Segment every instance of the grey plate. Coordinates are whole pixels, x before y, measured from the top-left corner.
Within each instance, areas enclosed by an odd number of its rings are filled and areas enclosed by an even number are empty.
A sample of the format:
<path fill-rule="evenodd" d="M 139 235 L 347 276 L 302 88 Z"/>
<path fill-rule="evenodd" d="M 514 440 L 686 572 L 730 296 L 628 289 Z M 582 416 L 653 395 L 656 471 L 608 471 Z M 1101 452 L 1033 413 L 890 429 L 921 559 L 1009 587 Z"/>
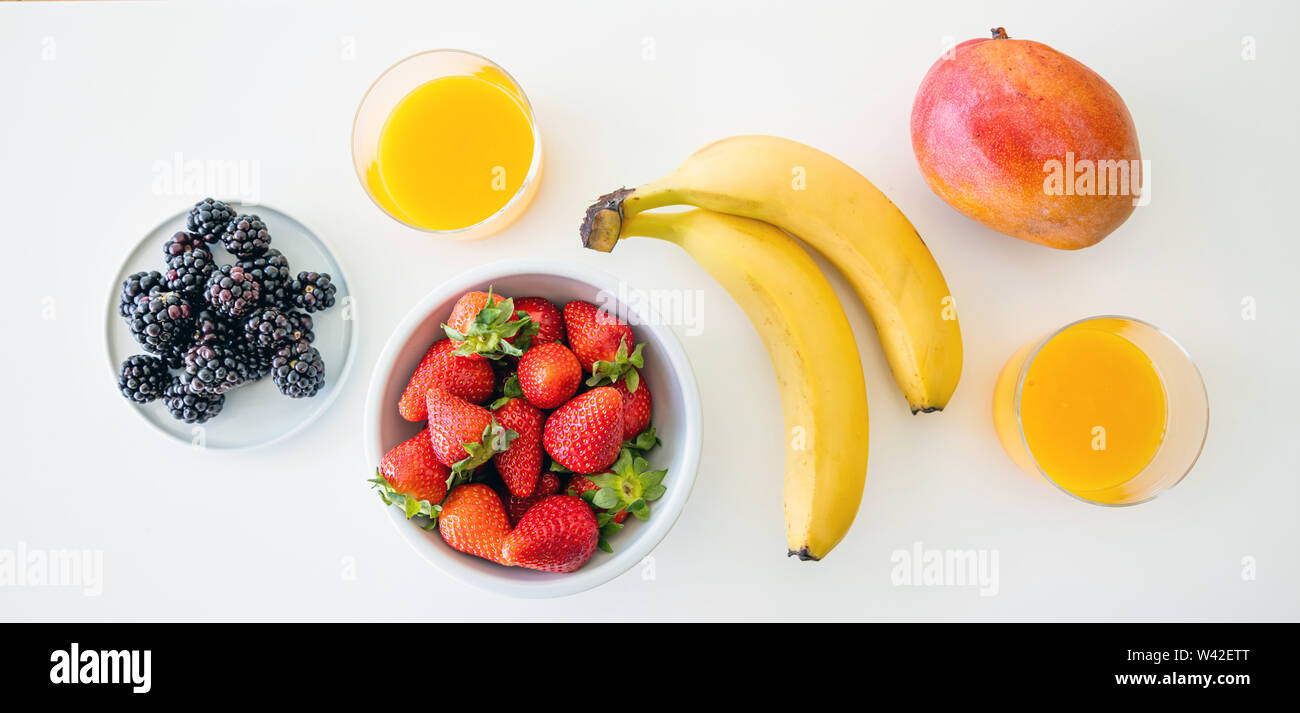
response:
<path fill-rule="evenodd" d="M 222 413 L 203 424 L 188 424 L 172 418 L 161 401 L 138 406 L 119 396 L 122 406 L 136 413 L 156 429 L 178 440 L 218 449 L 242 449 L 263 446 L 290 437 L 318 418 L 336 398 L 351 370 L 357 342 L 356 312 L 351 305 L 349 285 L 343 269 L 328 246 L 306 226 L 289 216 L 266 205 L 244 207 L 231 203 L 237 210 L 261 216 L 272 236 L 272 245 L 287 257 L 292 274 L 305 270 L 329 273 L 337 289 L 338 302 L 328 311 L 313 313 L 315 345 L 325 362 L 326 386 L 314 398 L 292 399 L 281 395 L 270 378 L 228 392 Z M 124 262 L 112 284 L 106 312 L 107 353 L 114 382 L 122 362 L 131 355 L 144 353 L 117 312 L 122 282 L 132 273 L 150 270 L 163 271 L 163 245 L 172 234 L 183 229 L 188 210 L 172 216 L 143 237 Z M 218 242 L 210 246 L 218 264 L 230 263 L 235 260 Z"/>

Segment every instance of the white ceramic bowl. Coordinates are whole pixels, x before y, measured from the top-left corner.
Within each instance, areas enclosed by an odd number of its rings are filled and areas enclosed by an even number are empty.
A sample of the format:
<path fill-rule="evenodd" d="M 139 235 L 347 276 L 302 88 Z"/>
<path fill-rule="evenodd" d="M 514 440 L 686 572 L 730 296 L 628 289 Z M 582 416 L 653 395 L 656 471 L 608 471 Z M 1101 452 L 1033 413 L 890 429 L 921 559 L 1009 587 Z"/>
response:
<path fill-rule="evenodd" d="M 619 282 L 610 275 L 581 267 L 552 261 L 522 260 L 494 263 L 461 274 L 436 288 L 411 310 L 394 331 L 379 358 L 370 383 L 364 417 L 365 449 L 369 467 L 374 469 L 385 452 L 419 432 L 425 424 L 407 422 L 398 414 L 397 404 L 404 387 L 429 346 L 444 335 L 440 325 L 446 321 L 456 300 L 464 293 L 493 286 L 496 292 L 513 297 L 542 296 L 560 308 L 573 299 L 627 308 L 638 341 L 646 342 L 644 375 L 653 392 L 653 423 L 663 443 L 647 457 L 656 468 L 667 468 L 665 495 L 652 505 L 650 518 L 644 522 L 629 518 L 624 529 L 611 538 L 614 554 L 599 552 L 576 573 L 556 574 L 500 565 L 450 549 L 436 531 L 427 532 L 392 506 L 385 510 L 404 539 L 427 560 L 452 578 L 499 594 L 529 598 L 565 596 L 601 585 L 639 563 L 673 526 L 691 493 L 700 457 L 702 417 L 698 389 L 689 360 L 673 332 L 644 311 L 618 302 Z M 376 512 L 382 507 L 374 495 Z"/>

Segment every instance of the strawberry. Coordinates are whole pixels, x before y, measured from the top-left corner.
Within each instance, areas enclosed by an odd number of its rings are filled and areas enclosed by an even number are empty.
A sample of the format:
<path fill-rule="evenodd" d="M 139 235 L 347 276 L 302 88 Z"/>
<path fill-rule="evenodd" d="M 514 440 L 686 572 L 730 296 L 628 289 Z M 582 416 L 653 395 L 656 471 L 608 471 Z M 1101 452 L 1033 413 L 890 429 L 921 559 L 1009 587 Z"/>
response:
<path fill-rule="evenodd" d="M 571 480 L 570 489 L 580 494 L 590 493 L 590 501 L 593 506 L 616 515 L 629 512 L 641 520 L 647 519 L 649 512 L 648 504 L 662 497 L 667 490 L 661 483 L 667 470 L 649 470 L 649 462 L 629 449 L 622 449 L 618 459 L 607 472 L 595 475 L 576 476 Z M 588 482 L 576 486 L 573 482 L 580 478 Z"/>
<path fill-rule="evenodd" d="M 560 311 L 546 299 L 541 297 L 525 297 L 514 300 L 514 306 L 517 312 L 525 312 L 537 328 L 537 332 L 533 335 L 529 346 L 535 347 L 539 345 L 565 341 L 565 331 L 563 319 Z"/>
<path fill-rule="evenodd" d="M 549 471 L 542 474 L 532 495 L 525 498 L 516 497 L 507 493 L 503 498 L 508 518 L 512 527 L 516 526 L 519 521 L 530 508 L 545 497 L 559 493 L 561 489 L 561 483 L 558 475 Z"/>
<path fill-rule="evenodd" d="M 440 386 L 454 395 L 479 405 L 491 397 L 495 383 L 495 377 L 490 364 L 485 360 L 459 356 L 452 353 L 459 345 L 450 339 L 442 339 L 435 342 L 426 353 L 408 383 L 399 401 L 398 409 L 401 416 L 409 421 L 418 422 L 427 419 L 426 393 L 433 386 Z"/>
<path fill-rule="evenodd" d="M 532 405 L 542 409 L 555 409 L 574 396 L 582 380 L 582 370 L 577 359 L 569 349 L 557 342 L 531 347 L 520 360 L 517 374 L 518 382 L 523 394 Z"/>
<path fill-rule="evenodd" d="M 439 505 L 446 495 L 450 470 L 435 458 L 427 428 L 415 436 L 400 444 L 385 454 L 377 471 L 378 477 L 371 480 L 385 504 L 402 506 L 408 519 L 416 515 L 423 515 L 436 521 L 439 513 Z M 427 529 L 434 527 L 432 521 Z"/>
<path fill-rule="evenodd" d="M 543 499 L 527 511 L 514 530 L 506 536 L 501 549 L 501 561 L 505 564 L 552 572 L 565 573 L 575 571 L 592 557 L 598 545 L 599 535 L 596 519 L 588 505 L 579 498 L 567 495 L 552 495 Z"/>
<path fill-rule="evenodd" d="M 570 495 L 581 497 L 585 500 L 592 496 L 583 497 L 589 492 L 594 495 L 601 488 L 586 476 L 582 475 L 574 475 L 569 482 L 565 492 Z M 627 519 L 628 511 L 624 508 L 610 516 L 612 522 L 620 525 Z M 598 514 L 608 512 L 603 508 L 597 508 L 593 505 Z"/>
<path fill-rule="evenodd" d="M 648 428 L 651 420 L 652 400 L 650 392 L 644 378 L 638 379 L 634 390 L 628 388 L 629 378 L 619 382 L 613 386 L 619 393 L 623 400 L 623 433 L 622 437 L 624 441 L 634 441 L 644 431 Z"/>
<path fill-rule="evenodd" d="M 592 376 L 586 382 L 591 386 L 615 382 L 624 377 L 629 381 L 629 389 L 634 393 L 639 375 L 636 369 L 643 366 L 642 348 L 645 344 L 636 344 L 631 327 L 614 315 L 587 302 L 573 300 L 564 307 L 563 315 L 570 346 L 584 371 Z"/>
<path fill-rule="evenodd" d="M 436 458 L 444 465 L 450 467 L 454 476 L 467 475 L 489 460 L 494 454 L 506 450 L 516 434 L 499 425 L 488 410 L 451 394 L 447 390 L 435 386 L 427 392 L 430 443 Z"/>
<path fill-rule="evenodd" d="M 517 434 L 506 450 L 494 456 L 496 467 L 512 496 L 526 498 L 534 492 L 543 464 L 542 434 L 544 418 L 541 412 L 522 398 L 506 398 L 494 405 L 496 419 L 500 426 Z"/>
<path fill-rule="evenodd" d="M 505 355 L 520 356 L 524 352 L 510 341 L 526 327 L 530 327 L 527 333 L 532 333 L 531 321 L 525 312 L 521 317 L 514 306 L 513 300 L 494 295 L 490 287 L 488 292 L 469 292 L 462 296 L 454 306 L 448 322 L 442 325 L 447 337 L 457 342 L 454 354 L 476 358 L 498 359 Z"/>
<path fill-rule="evenodd" d="M 511 530 L 503 505 L 496 492 L 483 483 L 471 483 L 454 487 L 443 504 L 438 524 L 438 529 L 444 540 L 453 549 L 504 564 L 501 554 L 503 542 Z"/>
<path fill-rule="evenodd" d="M 618 457 L 622 441 L 623 419 L 623 402 L 617 391 L 611 387 L 599 387 L 579 395 L 550 414 L 544 426 L 543 441 L 546 452 L 563 466 L 577 473 L 598 473 L 610 466 Z"/>
<path fill-rule="evenodd" d="M 649 517 L 649 504 L 665 495 L 666 489 L 662 482 L 667 470 L 649 470 L 649 463 L 633 450 L 625 448 L 621 451 L 618 459 L 608 472 L 595 475 L 576 475 L 572 477 L 566 492 L 579 497 L 590 504 L 597 514 L 597 523 L 601 536 L 599 547 L 606 551 L 613 551 L 606 538 L 621 530 L 629 512 L 642 522 Z"/>

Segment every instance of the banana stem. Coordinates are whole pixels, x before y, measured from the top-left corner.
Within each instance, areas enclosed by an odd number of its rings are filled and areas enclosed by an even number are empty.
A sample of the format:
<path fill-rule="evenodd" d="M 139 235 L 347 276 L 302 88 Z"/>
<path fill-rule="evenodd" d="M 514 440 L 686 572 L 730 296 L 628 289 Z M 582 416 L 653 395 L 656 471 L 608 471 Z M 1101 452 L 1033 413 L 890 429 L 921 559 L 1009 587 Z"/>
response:
<path fill-rule="evenodd" d="M 584 247 L 603 252 L 612 251 L 622 232 L 624 222 L 648 210 L 678 203 L 672 191 L 654 189 L 654 183 L 637 189 L 621 188 L 598 198 L 587 210 L 580 228 L 580 237 Z"/>

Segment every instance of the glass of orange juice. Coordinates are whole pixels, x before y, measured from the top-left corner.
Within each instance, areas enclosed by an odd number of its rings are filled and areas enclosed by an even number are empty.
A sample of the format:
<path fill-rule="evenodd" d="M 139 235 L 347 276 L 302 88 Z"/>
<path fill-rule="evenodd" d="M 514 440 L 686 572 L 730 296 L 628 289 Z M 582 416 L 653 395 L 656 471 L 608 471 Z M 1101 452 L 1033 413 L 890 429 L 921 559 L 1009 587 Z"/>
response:
<path fill-rule="evenodd" d="M 1020 349 L 1007 363 L 996 382 L 993 405 L 995 429 L 1006 452 L 1026 473 L 1039 475 L 1070 495 L 1087 502 L 1111 507 L 1144 503 L 1181 481 L 1199 457 L 1208 429 L 1208 398 L 1201 376 L 1185 350 L 1172 337 L 1152 325 L 1130 317 L 1102 316 L 1076 321 Z"/>
<path fill-rule="evenodd" d="M 407 57 L 384 72 L 370 87 L 357 110 L 352 133 L 352 154 L 355 171 L 369 197 L 390 216 L 407 226 L 467 241 L 485 237 L 504 229 L 520 217 L 536 196 L 542 173 L 542 148 L 531 105 L 517 82 L 502 68 L 482 56 L 459 50 L 433 50 Z"/>

